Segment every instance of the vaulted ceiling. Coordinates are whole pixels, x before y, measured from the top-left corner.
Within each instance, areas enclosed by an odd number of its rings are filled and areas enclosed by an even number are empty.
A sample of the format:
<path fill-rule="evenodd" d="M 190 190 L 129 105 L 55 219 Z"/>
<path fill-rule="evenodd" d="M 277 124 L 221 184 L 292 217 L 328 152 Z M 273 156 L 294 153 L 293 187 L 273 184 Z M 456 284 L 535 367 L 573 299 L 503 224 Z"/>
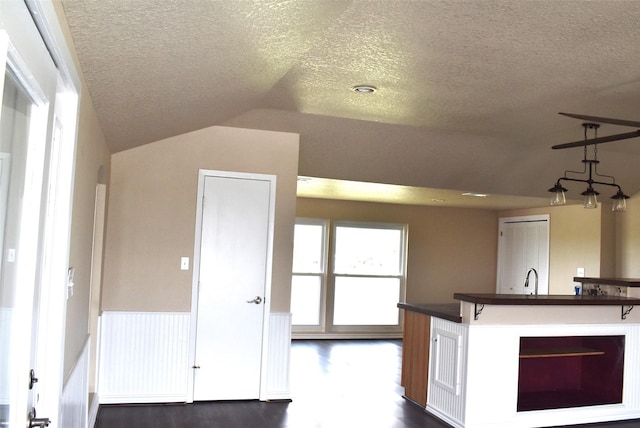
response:
<path fill-rule="evenodd" d="M 545 198 L 557 178 L 567 169 L 582 170 L 582 149 L 551 150 L 551 145 L 584 139 L 581 121 L 557 115 L 560 111 L 640 121 L 640 1 L 580 0 L 184 0 L 62 0 L 87 86 L 109 145 L 116 152 L 208 126 L 220 125 L 300 133 L 301 137 L 299 175 L 308 177 L 448 190 L 454 195 L 466 191 L 521 197 Z M 599 145 L 600 172 L 614 175 L 627 194 L 640 193 L 640 138 Z M 602 125 L 599 136 L 634 130 L 612 125 Z M 373 94 L 361 94 L 350 89 L 359 83 L 377 87 Z M 584 186 L 569 189 L 575 198 Z M 541 199 L 531 199 L 527 205 L 540 204 Z"/>

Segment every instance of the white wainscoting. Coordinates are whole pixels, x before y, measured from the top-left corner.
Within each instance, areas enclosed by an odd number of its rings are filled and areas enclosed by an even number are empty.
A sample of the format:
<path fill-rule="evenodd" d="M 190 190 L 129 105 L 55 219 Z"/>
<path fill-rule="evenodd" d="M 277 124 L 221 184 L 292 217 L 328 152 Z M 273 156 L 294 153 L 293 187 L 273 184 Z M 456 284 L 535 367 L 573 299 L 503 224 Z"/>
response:
<path fill-rule="evenodd" d="M 190 373 L 190 365 L 188 361 L 189 329 L 190 313 L 103 312 L 100 322 L 100 330 L 98 395 L 101 404 L 181 402 L 188 400 L 188 377 Z M 267 400 L 283 400 L 291 398 L 290 379 L 291 315 L 287 313 L 272 313 L 270 316 L 267 370 Z"/>
<path fill-rule="evenodd" d="M 188 360 L 189 351 L 190 313 L 144 312 L 110 312 L 102 313 L 101 319 L 98 393 L 101 404 L 183 402 L 187 400 L 188 377 L 190 368 Z"/>
<path fill-rule="evenodd" d="M 9 392 L 10 384 L 7 380 L 9 377 L 9 352 L 5 351 L 12 348 L 10 346 L 12 323 L 11 325 L 12 313 L 12 308 L 0 308 L 0 349 L 5 350 L 4 352 L 0 352 L 0 379 L 4 380 L 0 382 L 0 405 L 9 405 Z"/>
<path fill-rule="evenodd" d="M 269 320 L 269 335 L 267 369 L 267 400 L 286 400 L 291 399 L 290 382 L 290 361 L 291 339 L 291 314 L 287 313 L 271 313 Z"/>
<path fill-rule="evenodd" d="M 65 381 L 61 398 L 60 406 L 61 406 L 59 427 L 70 428 L 86 428 L 88 425 L 88 380 L 90 339 L 87 338 L 83 351 L 76 363 L 70 375 Z"/>

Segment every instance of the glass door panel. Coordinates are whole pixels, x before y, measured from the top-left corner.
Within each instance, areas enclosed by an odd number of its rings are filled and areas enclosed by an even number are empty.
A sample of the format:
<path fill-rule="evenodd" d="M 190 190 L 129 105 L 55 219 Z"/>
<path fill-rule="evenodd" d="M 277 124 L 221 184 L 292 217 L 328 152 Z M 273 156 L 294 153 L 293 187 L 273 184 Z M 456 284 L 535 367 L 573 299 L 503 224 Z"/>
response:
<path fill-rule="evenodd" d="M 21 272 L 20 268 L 28 264 L 33 253 L 33 246 L 26 244 L 33 232 L 21 227 L 28 220 L 25 211 L 29 208 L 24 205 L 27 180 L 28 135 L 32 104 L 30 99 L 18 84 L 11 73 L 5 73 L 2 110 L 0 117 L 0 151 L 2 161 L 0 175 L 0 248 L 2 249 L 0 267 L 0 407 L 0 425 L 9 423 L 10 412 L 12 384 L 16 373 L 11 367 L 18 355 L 8 352 L 14 349 L 20 332 L 19 325 L 15 322 L 20 308 L 20 298 L 18 285 Z"/>
<path fill-rule="evenodd" d="M 30 383 L 30 370 L 35 367 L 36 340 L 33 333 L 39 322 L 37 312 L 40 301 L 36 286 L 39 269 L 41 220 L 44 207 L 42 200 L 47 191 L 42 182 L 48 169 L 47 162 L 53 119 L 52 107 L 56 98 L 57 71 L 24 1 L 0 2 L 0 75 L 2 79 L 2 107 L 0 111 L 0 426 L 19 427 L 27 426 L 28 415 L 37 404 L 45 377 L 40 376 L 40 383 Z"/>

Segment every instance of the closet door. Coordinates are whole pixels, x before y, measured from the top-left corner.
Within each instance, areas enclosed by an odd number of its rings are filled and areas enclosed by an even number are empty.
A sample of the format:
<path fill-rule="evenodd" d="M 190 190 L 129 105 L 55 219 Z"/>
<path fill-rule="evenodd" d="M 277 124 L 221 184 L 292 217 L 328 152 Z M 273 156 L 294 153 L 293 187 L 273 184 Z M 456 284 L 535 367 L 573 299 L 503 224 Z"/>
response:
<path fill-rule="evenodd" d="M 535 269 L 538 275 L 538 294 L 548 294 L 549 244 L 549 215 L 501 218 L 499 224 L 497 293 L 504 294 L 534 294 L 535 276 L 533 272 L 529 275 L 529 286 L 525 289 L 524 285 L 529 269 Z"/>
<path fill-rule="evenodd" d="M 230 175 L 206 175 L 201 182 L 202 187 L 200 248 L 198 265 L 197 322 L 196 347 L 194 370 L 194 400 L 232 400 L 260 398 L 262 380 L 268 309 L 266 303 L 270 287 L 275 177 L 267 176 L 234 174 Z"/>

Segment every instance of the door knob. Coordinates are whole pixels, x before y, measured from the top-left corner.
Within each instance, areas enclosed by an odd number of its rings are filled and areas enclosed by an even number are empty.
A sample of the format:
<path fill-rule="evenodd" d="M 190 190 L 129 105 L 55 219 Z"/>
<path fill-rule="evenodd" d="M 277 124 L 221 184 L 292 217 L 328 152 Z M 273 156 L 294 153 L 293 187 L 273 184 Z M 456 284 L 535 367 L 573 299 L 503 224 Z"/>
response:
<path fill-rule="evenodd" d="M 258 304 L 262 303 L 262 298 L 260 296 L 256 296 L 253 300 L 248 300 L 247 303 L 251 303 Z"/>
<path fill-rule="evenodd" d="M 38 382 L 38 378 L 35 376 L 35 372 L 32 368 L 30 371 L 29 377 L 30 376 L 29 388 L 30 390 L 33 389 L 34 385 L 34 384 Z"/>
<path fill-rule="evenodd" d="M 44 427 L 48 427 L 50 424 L 50 419 L 48 418 L 36 418 L 36 412 L 35 408 L 32 408 L 31 412 L 29 414 L 29 428 Z"/>

